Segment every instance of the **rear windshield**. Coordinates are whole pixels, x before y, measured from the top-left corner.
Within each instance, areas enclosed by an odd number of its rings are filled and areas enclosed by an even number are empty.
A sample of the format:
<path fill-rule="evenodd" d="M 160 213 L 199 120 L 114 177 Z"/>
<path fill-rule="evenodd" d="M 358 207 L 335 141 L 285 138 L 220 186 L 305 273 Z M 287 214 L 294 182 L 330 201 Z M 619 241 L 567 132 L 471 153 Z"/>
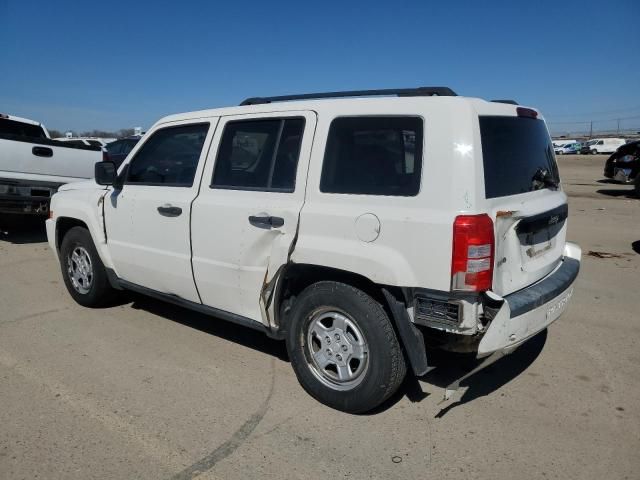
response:
<path fill-rule="evenodd" d="M 39 125 L 35 125 L 16 121 L 15 120 L 0 118 L 0 134 L 5 135 L 13 135 L 37 138 L 46 138 L 45 132 Z"/>
<path fill-rule="evenodd" d="M 542 182 L 536 180 L 543 173 L 547 173 L 548 178 L 552 180 L 547 185 L 557 184 L 559 180 L 558 170 L 555 159 L 553 145 L 543 120 L 521 117 L 489 116 L 480 116 L 480 124 L 484 169 L 485 190 L 486 198 L 496 198 L 524 193 L 542 188 Z"/>

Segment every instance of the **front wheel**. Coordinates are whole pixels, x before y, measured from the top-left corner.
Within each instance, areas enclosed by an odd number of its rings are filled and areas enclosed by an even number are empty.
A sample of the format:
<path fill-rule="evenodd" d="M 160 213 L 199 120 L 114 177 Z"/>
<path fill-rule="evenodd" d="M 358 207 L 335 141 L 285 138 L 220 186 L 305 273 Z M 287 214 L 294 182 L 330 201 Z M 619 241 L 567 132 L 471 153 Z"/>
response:
<path fill-rule="evenodd" d="M 115 299 L 118 293 L 110 285 L 105 268 L 98 254 L 88 230 L 82 227 L 73 227 L 65 235 L 60 246 L 60 260 L 62 273 L 65 285 L 70 294 L 78 304 L 88 307 L 100 307 L 110 305 Z"/>
<path fill-rule="evenodd" d="M 591 152 L 591 154 L 598 154 L 598 151 L 594 149 L 592 149 Z"/>
<path fill-rule="evenodd" d="M 301 385 L 313 397 L 332 408 L 351 413 L 363 413 L 378 406 L 396 391 L 402 382 L 406 373 L 406 366 L 403 353 L 390 320 L 383 307 L 371 297 L 360 290 L 343 283 L 324 281 L 308 286 L 297 299 L 291 312 L 291 321 L 287 337 L 287 347 L 293 368 Z"/>

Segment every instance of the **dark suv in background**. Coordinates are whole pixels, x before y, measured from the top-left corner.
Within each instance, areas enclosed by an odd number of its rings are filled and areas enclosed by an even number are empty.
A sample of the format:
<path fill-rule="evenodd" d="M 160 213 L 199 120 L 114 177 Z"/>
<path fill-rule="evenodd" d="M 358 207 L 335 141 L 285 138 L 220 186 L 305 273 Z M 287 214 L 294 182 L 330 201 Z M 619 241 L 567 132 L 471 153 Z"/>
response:
<path fill-rule="evenodd" d="M 604 176 L 616 182 L 629 184 L 633 183 L 635 188 L 636 195 L 640 196 L 640 141 L 635 141 L 626 144 L 618 148 L 606 161 L 604 171 Z"/>
<path fill-rule="evenodd" d="M 118 168 L 129 153 L 138 142 L 142 136 L 133 136 L 117 140 L 106 145 L 105 150 L 104 161 L 113 161 Z"/>

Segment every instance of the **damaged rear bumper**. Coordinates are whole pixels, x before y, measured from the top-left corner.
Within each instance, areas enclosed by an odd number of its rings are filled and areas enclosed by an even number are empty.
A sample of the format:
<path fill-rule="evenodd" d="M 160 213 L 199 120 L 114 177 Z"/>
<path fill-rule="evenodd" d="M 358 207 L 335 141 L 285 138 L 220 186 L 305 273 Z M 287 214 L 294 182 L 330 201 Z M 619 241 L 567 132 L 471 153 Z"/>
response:
<path fill-rule="evenodd" d="M 578 245 L 571 243 L 566 243 L 562 261 L 555 270 L 538 282 L 524 289 L 501 298 L 494 294 L 491 299 L 503 302 L 501 306 L 481 340 L 478 349 L 478 358 L 484 357 L 496 352 L 507 354 L 546 328 L 558 318 L 565 311 L 573 293 L 573 287 L 580 268 L 581 250 Z"/>

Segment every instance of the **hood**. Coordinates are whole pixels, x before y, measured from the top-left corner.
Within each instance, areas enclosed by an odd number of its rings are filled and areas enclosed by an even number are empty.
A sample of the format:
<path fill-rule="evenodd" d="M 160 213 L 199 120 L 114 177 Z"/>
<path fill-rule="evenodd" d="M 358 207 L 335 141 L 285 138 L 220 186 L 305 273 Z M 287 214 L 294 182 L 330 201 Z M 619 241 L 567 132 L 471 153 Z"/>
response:
<path fill-rule="evenodd" d="M 66 184 L 59 187 L 58 191 L 83 190 L 94 189 L 92 190 L 101 189 L 105 189 L 106 187 L 97 184 L 94 179 L 85 180 Z"/>

